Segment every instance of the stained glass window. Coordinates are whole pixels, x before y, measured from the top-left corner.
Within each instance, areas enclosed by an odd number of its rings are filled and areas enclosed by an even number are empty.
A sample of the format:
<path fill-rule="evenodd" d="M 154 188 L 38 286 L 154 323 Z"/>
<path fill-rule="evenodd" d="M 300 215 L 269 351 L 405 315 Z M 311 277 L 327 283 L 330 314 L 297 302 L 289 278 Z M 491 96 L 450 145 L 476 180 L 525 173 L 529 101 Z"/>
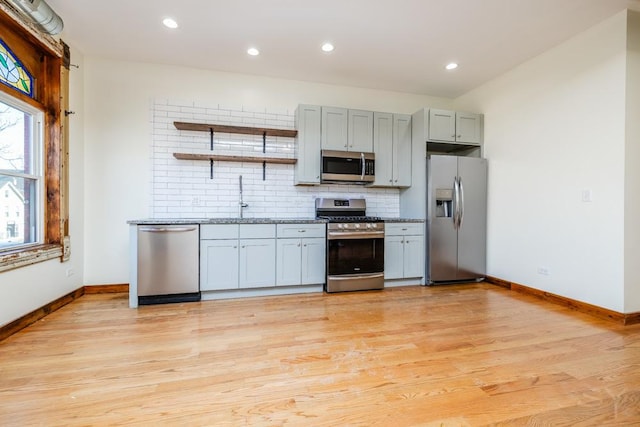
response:
<path fill-rule="evenodd" d="M 28 96 L 33 97 L 33 79 L 31 75 L 24 67 L 4 42 L 0 38 L 0 81 L 8 86 L 28 95 Z"/>

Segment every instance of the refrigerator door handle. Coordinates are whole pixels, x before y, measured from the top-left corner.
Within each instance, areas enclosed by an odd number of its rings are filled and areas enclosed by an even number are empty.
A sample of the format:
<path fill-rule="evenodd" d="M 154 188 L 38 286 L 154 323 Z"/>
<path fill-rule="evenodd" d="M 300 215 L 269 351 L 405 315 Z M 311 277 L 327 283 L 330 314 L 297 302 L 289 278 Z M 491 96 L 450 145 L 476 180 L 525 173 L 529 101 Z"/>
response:
<path fill-rule="evenodd" d="M 462 228 L 464 217 L 464 189 L 461 177 L 458 177 L 458 181 L 459 195 L 460 206 L 458 224 L 458 229 Z"/>
<path fill-rule="evenodd" d="M 459 228 L 460 203 L 459 195 L 459 191 L 458 176 L 454 177 L 453 190 L 453 200 L 454 204 L 453 221 L 453 225 L 456 230 Z"/>

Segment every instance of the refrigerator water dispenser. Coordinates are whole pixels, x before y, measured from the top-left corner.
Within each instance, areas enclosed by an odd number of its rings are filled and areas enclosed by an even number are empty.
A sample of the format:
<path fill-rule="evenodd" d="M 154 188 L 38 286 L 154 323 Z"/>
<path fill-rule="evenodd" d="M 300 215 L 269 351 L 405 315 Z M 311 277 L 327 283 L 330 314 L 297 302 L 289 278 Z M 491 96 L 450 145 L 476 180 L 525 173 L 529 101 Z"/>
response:
<path fill-rule="evenodd" d="M 438 217 L 452 217 L 453 213 L 452 205 L 453 197 L 453 189 L 436 189 L 436 195 L 435 199 L 436 203 L 435 216 Z"/>

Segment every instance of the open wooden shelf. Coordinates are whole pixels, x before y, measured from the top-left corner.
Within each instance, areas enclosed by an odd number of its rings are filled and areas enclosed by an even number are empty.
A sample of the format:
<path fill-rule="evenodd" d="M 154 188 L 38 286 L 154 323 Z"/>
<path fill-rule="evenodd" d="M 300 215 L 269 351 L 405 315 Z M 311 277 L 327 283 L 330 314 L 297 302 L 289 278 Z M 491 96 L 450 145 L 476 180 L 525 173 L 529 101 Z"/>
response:
<path fill-rule="evenodd" d="M 174 153 L 173 155 L 176 159 L 185 160 L 209 160 L 218 161 L 241 162 L 261 163 L 282 164 L 295 164 L 298 159 L 288 158 L 260 157 L 253 157 L 237 156 L 225 155 L 203 154 L 181 153 Z"/>
<path fill-rule="evenodd" d="M 174 126 L 179 130 L 183 130 L 209 132 L 216 132 L 253 135 L 283 137 L 288 137 L 293 138 L 297 136 L 298 131 L 290 129 L 258 128 L 260 127 L 233 126 L 227 125 L 207 124 L 180 122 L 175 121 Z"/>

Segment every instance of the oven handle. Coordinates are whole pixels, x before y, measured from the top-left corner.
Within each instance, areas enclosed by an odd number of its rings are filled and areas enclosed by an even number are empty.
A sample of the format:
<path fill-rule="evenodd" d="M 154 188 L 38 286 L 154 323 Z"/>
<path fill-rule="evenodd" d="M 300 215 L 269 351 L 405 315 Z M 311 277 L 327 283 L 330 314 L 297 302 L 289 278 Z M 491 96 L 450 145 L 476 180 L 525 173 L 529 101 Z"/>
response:
<path fill-rule="evenodd" d="M 328 277 L 332 280 L 339 281 L 344 281 L 358 279 L 364 279 L 377 278 L 384 277 L 384 273 L 371 273 L 373 274 L 353 275 L 332 275 Z"/>
<path fill-rule="evenodd" d="M 359 239 L 384 238 L 384 231 L 357 232 L 345 232 L 343 231 L 333 232 L 329 231 L 327 235 L 328 240 L 351 239 Z"/>

